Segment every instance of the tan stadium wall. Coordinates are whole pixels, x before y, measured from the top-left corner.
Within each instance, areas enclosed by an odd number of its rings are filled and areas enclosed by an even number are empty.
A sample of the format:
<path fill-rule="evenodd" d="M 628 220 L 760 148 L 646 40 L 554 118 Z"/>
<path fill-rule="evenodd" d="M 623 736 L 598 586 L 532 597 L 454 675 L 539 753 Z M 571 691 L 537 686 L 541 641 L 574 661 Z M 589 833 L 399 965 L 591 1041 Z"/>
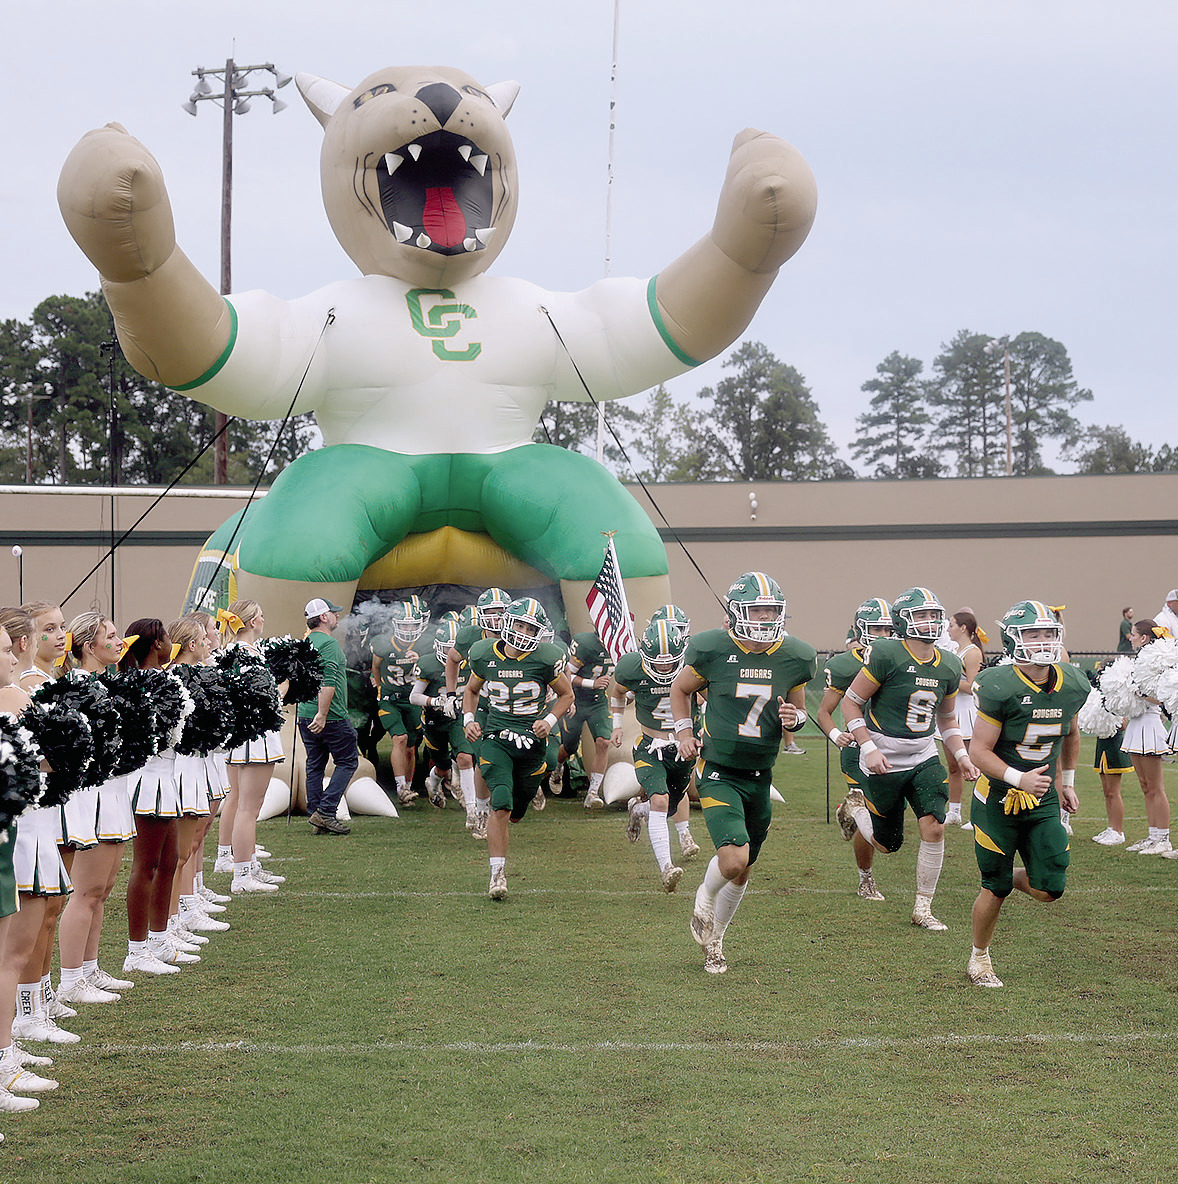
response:
<path fill-rule="evenodd" d="M 742 570 L 762 569 L 780 581 L 789 602 L 791 631 L 822 649 L 839 649 L 854 607 L 868 595 L 891 597 L 916 584 L 932 588 L 950 612 L 969 604 L 986 630 L 1014 600 L 1030 597 L 1065 605 L 1069 647 L 1076 651 L 1108 651 L 1115 644 L 1122 606 L 1133 605 L 1139 618 L 1156 612 L 1178 580 L 1178 474 L 1109 476 L 682 485 L 629 486 L 666 539 L 674 595 L 698 629 L 720 624 L 723 615 L 707 584 L 719 597 Z M 18 603 L 18 561 L 9 554 L 14 543 L 23 547 L 24 599 L 61 600 L 99 564 L 66 605 L 67 618 L 96 604 L 108 612 L 111 601 L 111 563 L 101 562 L 115 536 L 132 526 L 161 491 L 0 487 L 0 604 Z M 175 489 L 155 507 L 117 551 L 114 569 L 115 620 L 122 626 L 140 615 L 168 618 L 179 610 L 201 544 L 216 527 L 245 504 L 248 490 Z"/>

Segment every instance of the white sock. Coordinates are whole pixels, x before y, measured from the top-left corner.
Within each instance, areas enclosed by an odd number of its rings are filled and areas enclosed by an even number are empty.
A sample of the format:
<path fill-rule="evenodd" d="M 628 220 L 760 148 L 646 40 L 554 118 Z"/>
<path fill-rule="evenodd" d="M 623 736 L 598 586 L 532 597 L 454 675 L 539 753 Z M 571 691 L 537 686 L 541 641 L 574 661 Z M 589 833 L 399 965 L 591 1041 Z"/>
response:
<path fill-rule="evenodd" d="M 88 978 L 98 970 L 98 958 L 86 959 L 82 961 L 82 976 Z"/>
<path fill-rule="evenodd" d="M 147 941 L 142 941 L 128 940 L 128 951 L 129 955 L 141 954 L 146 951 Z"/>
<path fill-rule="evenodd" d="M 650 810 L 648 821 L 648 835 L 651 847 L 660 871 L 665 870 L 671 863 L 669 830 L 667 824 L 667 811 L 660 811 Z"/>
<path fill-rule="evenodd" d="M 459 768 L 459 780 L 465 808 L 468 814 L 474 812 L 476 799 L 475 788 L 474 770 L 473 766 L 469 768 Z"/>
<path fill-rule="evenodd" d="M 864 869 L 859 867 L 859 879 L 861 884 L 865 882 L 868 878 L 873 876 L 873 868 Z"/>
<path fill-rule="evenodd" d="M 690 835 L 689 824 L 688 819 L 683 821 L 676 821 L 675 825 L 678 838 L 682 841 L 686 837 Z"/>
<path fill-rule="evenodd" d="M 38 1014 L 40 999 L 40 982 L 34 983 L 17 984 L 16 1014 L 18 1018 L 31 1018 Z"/>
<path fill-rule="evenodd" d="M 407 778 L 403 776 L 397 776 L 395 780 L 397 790 L 399 791 L 408 787 Z"/>
<path fill-rule="evenodd" d="M 198 871 L 194 877 L 194 892 L 200 894 L 204 888 L 203 871 Z"/>
<path fill-rule="evenodd" d="M 930 898 L 934 895 L 942 868 L 944 855 L 944 839 L 936 843 L 930 843 L 921 839 L 917 860 L 916 877 L 916 895 Z"/>
<path fill-rule="evenodd" d="M 856 824 L 858 831 L 869 843 L 872 839 L 874 831 L 871 815 L 868 809 L 862 806 L 854 806 L 849 808 L 849 812 Z"/>
<path fill-rule="evenodd" d="M 589 781 L 588 794 L 594 794 L 598 792 L 605 774 L 594 773 L 590 775 Z"/>
<path fill-rule="evenodd" d="M 480 798 L 476 797 L 475 801 L 476 813 L 482 816 L 489 816 L 491 805 L 490 798 Z"/>
<path fill-rule="evenodd" d="M 252 859 L 248 861 L 239 863 L 234 862 L 233 879 L 236 881 L 246 878 L 253 865 Z"/>
<path fill-rule="evenodd" d="M 69 967 L 61 966 L 59 982 L 59 990 L 63 991 L 77 983 L 81 979 L 86 976 L 82 967 Z"/>
<path fill-rule="evenodd" d="M 975 946 L 972 946 L 972 958 L 977 959 L 984 958 L 989 956 L 989 948 L 981 949 Z"/>
<path fill-rule="evenodd" d="M 505 870 L 506 857 L 489 857 L 490 870 L 493 877 L 497 871 Z"/>
<path fill-rule="evenodd" d="M 219 845 L 217 849 L 217 858 L 219 859 L 223 857 L 231 858 L 233 853 L 232 844 L 223 846 Z"/>
<path fill-rule="evenodd" d="M 167 937 L 167 931 L 158 932 L 149 930 L 147 942 L 148 947 L 158 945 L 164 942 Z"/>
<path fill-rule="evenodd" d="M 713 922 L 713 931 L 716 938 L 722 938 L 745 892 L 747 885 L 738 885 L 729 880 L 718 892 L 716 898 Z"/>
<path fill-rule="evenodd" d="M 714 909 L 717 895 L 728 881 L 720 872 L 718 856 L 713 856 L 707 867 L 703 881 L 700 887 L 704 897 Z"/>

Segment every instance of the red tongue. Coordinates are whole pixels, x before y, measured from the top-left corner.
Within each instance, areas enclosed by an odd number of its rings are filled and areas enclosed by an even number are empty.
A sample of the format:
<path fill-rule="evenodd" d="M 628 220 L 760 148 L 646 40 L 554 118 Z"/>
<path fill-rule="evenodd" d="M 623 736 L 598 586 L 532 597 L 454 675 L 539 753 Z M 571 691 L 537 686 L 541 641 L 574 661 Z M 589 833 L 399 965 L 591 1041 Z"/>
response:
<path fill-rule="evenodd" d="M 461 244 L 466 236 L 466 221 L 450 187 L 427 189 L 423 214 L 423 229 L 433 242 L 445 247 L 452 247 Z"/>

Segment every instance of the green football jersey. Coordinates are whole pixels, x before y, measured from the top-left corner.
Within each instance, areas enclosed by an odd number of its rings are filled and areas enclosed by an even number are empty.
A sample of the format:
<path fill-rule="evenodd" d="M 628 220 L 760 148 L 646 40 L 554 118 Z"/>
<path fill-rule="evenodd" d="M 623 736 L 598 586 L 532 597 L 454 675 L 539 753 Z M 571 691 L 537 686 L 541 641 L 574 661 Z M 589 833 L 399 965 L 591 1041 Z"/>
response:
<path fill-rule="evenodd" d="M 407 655 L 416 652 L 413 645 L 403 648 L 391 637 L 379 636 L 370 643 L 372 651 L 379 661 L 379 684 L 378 695 L 382 702 L 407 702 L 413 680 L 413 670 L 417 660 Z"/>
<path fill-rule="evenodd" d="M 613 662 L 595 631 L 576 633 L 572 638 L 568 653 L 568 661 L 577 677 L 593 680 L 610 673 Z M 589 687 L 584 687 L 574 684 L 574 695 L 579 705 L 603 702 L 606 690 Z"/>
<path fill-rule="evenodd" d="M 863 670 L 878 687 L 872 696 L 866 709 L 868 726 L 872 731 L 888 736 L 909 739 L 931 737 L 935 734 L 937 709 L 948 696 L 957 692 L 963 668 L 957 657 L 935 646 L 933 656 L 925 661 L 918 660 L 902 639 L 883 638 L 874 642 L 866 652 Z"/>
<path fill-rule="evenodd" d="M 516 731 L 530 731 L 532 723 L 547 712 L 548 687 L 565 672 L 566 650 L 553 643 L 541 643 L 534 652 L 513 658 L 506 656 L 501 640 L 487 639 L 478 642 L 471 648 L 468 659 L 472 673 L 484 680 L 482 689 L 487 710 L 486 734 L 493 734 L 503 730 Z"/>
<path fill-rule="evenodd" d="M 842 697 L 863 666 L 865 651 L 858 647 L 853 647 L 845 651 L 834 655 L 826 663 L 824 669 L 826 688 L 836 690 Z"/>
<path fill-rule="evenodd" d="M 979 706 L 978 715 L 1001 730 L 992 750 L 1006 764 L 1023 772 L 1046 764 L 1054 782 L 1059 752 L 1073 719 L 1088 697 L 1091 688 L 1087 678 L 1075 665 L 1063 664 L 1051 667 L 1047 683 L 1038 685 L 1011 663 L 981 670 L 975 683 Z"/>
<path fill-rule="evenodd" d="M 425 681 L 427 685 L 425 693 L 432 697 L 438 696 L 445 688 L 445 664 L 438 659 L 435 653 L 432 649 L 420 656 L 413 674 L 413 681 Z"/>
<path fill-rule="evenodd" d="M 783 638 L 765 653 L 751 653 L 725 629 L 712 629 L 691 637 L 684 661 L 707 686 L 707 705 L 703 726 L 702 749 L 704 758 L 720 765 L 744 769 L 770 769 L 777 756 L 783 732 L 778 711 L 777 697 L 786 698 L 792 690 L 809 682 L 817 672 L 817 653 L 810 645 L 790 635 Z"/>
<path fill-rule="evenodd" d="M 614 677 L 618 685 L 635 696 L 635 713 L 639 724 L 652 730 L 671 732 L 673 728 L 673 716 L 671 711 L 669 686 L 655 682 L 644 671 L 639 654 L 631 652 L 622 655 L 617 662 L 614 672 Z"/>

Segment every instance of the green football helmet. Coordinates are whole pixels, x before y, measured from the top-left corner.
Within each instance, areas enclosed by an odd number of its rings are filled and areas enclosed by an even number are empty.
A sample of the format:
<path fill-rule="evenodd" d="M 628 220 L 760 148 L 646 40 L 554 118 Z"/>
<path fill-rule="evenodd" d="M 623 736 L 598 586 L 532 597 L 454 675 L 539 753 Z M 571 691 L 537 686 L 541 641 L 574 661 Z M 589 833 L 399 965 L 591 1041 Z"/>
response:
<path fill-rule="evenodd" d="M 419 598 L 414 596 L 413 600 L 400 602 L 391 606 L 392 635 L 401 646 L 412 645 L 423 633 L 428 622 L 428 612 L 423 616 Z"/>
<path fill-rule="evenodd" d="M 505 610 L 512 601 L 507 592 L 500 588 L 490 587 L 480 595 L 476 603 L 476 612 L 478 625 L 487 632 L 499 634 L 502 616 Z"/>
<path fill-rule="evenodd" d="M 463 609 L 459 615 L 459 627 L 472 627 L 478 625 L 478 611 L 476 605 L 468 605 Z"/>
<path fill-rule="evenodd" d="M 893 636 L 892 610 L 887 601 L 877 596 L 866 600 L 856 609 L 850 638 L 866 648 L 875 638 Z"/>
<path fill-rule="evenodd" d="M 643 671 L 651 681 L 661 686 L 669 686 L 682 668 L 686 646 L 686 638 L 676 626 L 677 622 L 664 618 L 659 620 L 652 620 L 638 642 L 640 661 Z"/>
<path fill-rule="evenodd" d="M 459 626 L 456 618 L 452 619 L 442 618 L 435 632 L 433 647 L 438 660 L 444 664 L 447 660 L 449 652 L 455 645 Z"/>
<path fill-rule="evenodd" d="M 1023 600 L 1011 607 L 998 623 L 1005 651 L 1014 661 L 1046 666 L 1061 662 L 1063 650 L 1063 627 L 1050 608 L 1042 602 Z M 1051 638 L 1024 640 L 1024 633 L 1032 630 L 1041 631 L 1050 630 Z"/>
<path fill-rule="evenodd" d="M 660 621 L 665 621 L 685 639 L 689 636 L 691 624 L 690 620 L 682 609 L 673 604 L 665 604 L 654 611 L 647 625 L 653 625 Z"/>
<path fill-rule="evenodd" d="M 504 643 L 523 653 L 530 653 L 537 648 L 551 627 L 544 609 L 538 601 L 528 596 L 508 603 L 502 614 L 501 625 L 501 637 Z"/>
<path fill-rule="evenodd" d="M 786 601 L 781 589 L 775 580 L 760 572 L 749 572 L 740 576 L 729 588 L 726 599 L 729 627 L 734 637 L 756 643 L 771 643 L 785 637 Z M 773 614 L 769 619 L 752 618 L 752 609 L 772 608 Z"/>
<path fill-rule="evenodd" d="M 901 594 L 891 605 L 891 617 L 896 636 L 900 638 L 934 642 L 941 636 L 947 621 L 947 615 L 943 607 L 932 592 L 922 587 L 913 587 Z M 916 613 L 932 613 L 936 614 L 918 622 L 913 619 Z"/>

